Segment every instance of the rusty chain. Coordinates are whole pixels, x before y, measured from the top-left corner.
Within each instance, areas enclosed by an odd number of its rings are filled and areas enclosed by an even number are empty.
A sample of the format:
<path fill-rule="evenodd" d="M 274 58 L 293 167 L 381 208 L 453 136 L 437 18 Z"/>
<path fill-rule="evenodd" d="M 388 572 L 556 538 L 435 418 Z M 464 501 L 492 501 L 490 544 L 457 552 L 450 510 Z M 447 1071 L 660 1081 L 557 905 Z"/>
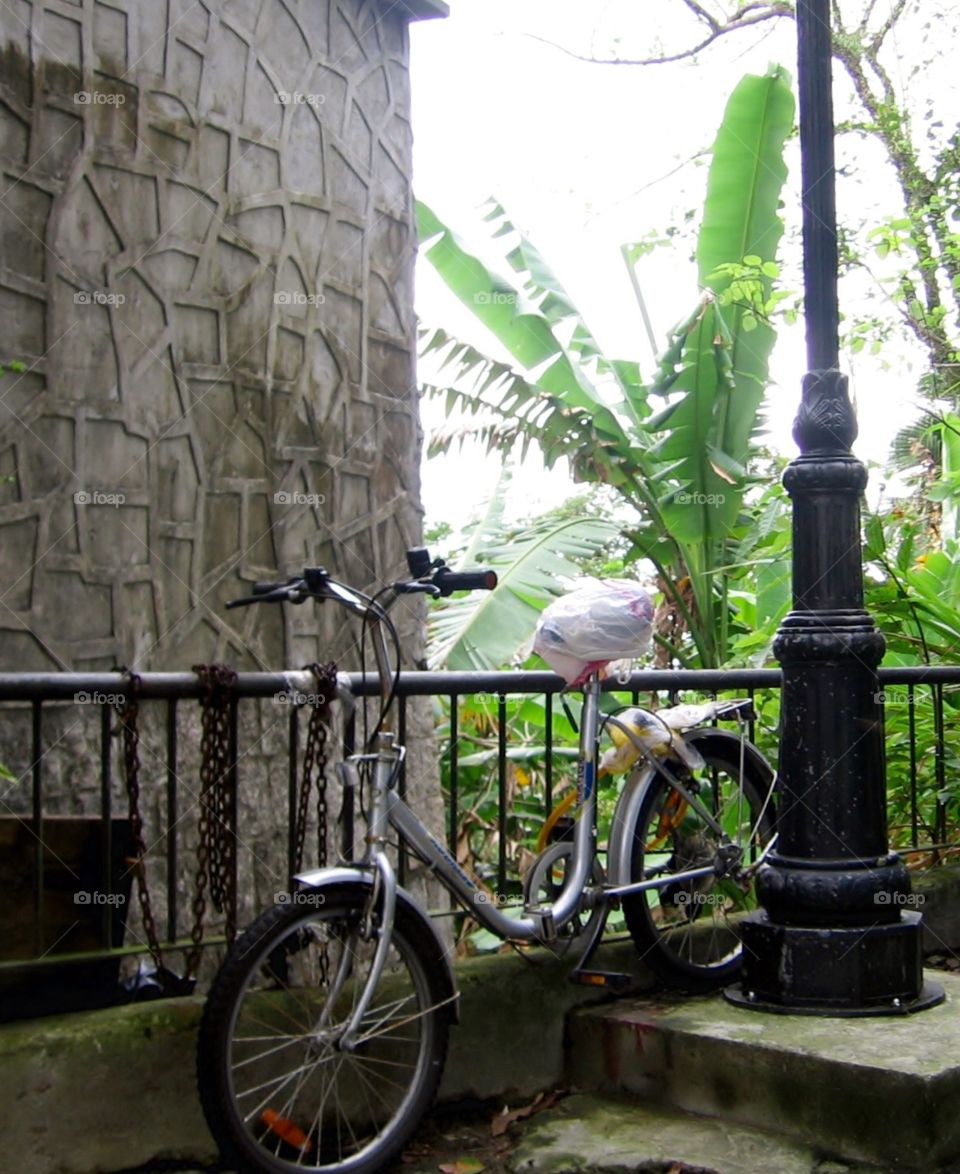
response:
<path fill-rule="evenodd" d="M 233 817 L 235 774 L 230 752 L 230 718 L 237 677 L 236 672 L 225 665 L 193 665 L 202 687 L 201 701 L 202 725 L 200 775 L 200 812 L 197 851 L 197 880 L 193 904 L 194 924 L 191 934 L 192 946 L 187 959 L 187 974 L 195 974 L 202 948 L 203 924 L 206 907 L 205 890 L 209 881 L 210 900 L 218 912 L 225 912 L 225 932 L 228 942 L 233 942 L 236 929 L 236 839 Z"/>
<path fill-rule="evenodd" d="M 294 874 L 302 870 L 310 796 L 315 785 L 317 792 L 317 867 L 324 867 L 327 862 L 327 840 L 328 830 L 326 756 L 327 733 L 330 719 L 330 705 L 336 695 L 336 665 L 331 662 L 322 666 L 316 663 L 305 667 L 313 674 L 316 684 L 316 692 L 312 698 L 300 784 L 295 841 Z"/>
<path fill-rule="evenodd" d="M 225 665 L 193 665 L 201 684 L 201 743 L 199 819 L 196 882 L 192 904 L 193 922 L 184 978 L 180 979 L 165 967 L 146 879 L 146 849 L 140 805 L 139 706 L 140 676 L 127 671 L 130 684 L 122 706 L 118 706 L 129 808 L 133 854 L 127 861 L 135 871 L 139 904 L 149 951 L 158 972 L 173 985 L 193 984 L 202 950 L 207 890 L 213 907 L 226 915 L 225 936 L 232 942 L 236 929 L 236 837 L 233 825 L 234 767 L 230 752 L 230 712 L 236 684 L 236 673 Z M 331 703 L 336 695 L 336 664 L 306 666 L 316 680 L 316 693 L 312 696 L 300 782 L 295 841 L 295 872 L 302 868 L 311 795 L 316 788 L 317 841 L 317 866 L 324 867 L 327 861 L 328 818 L 327 797 L 327 742 Z"/>
<path fill-rule="evenodd" d="M 143 834 L 143 823 L 140 809 L 139 752 L 139 696 L 141 684 L 139 676 L 131 671 L 127 671 L 129 686 L 122 705 L 118 706 L 125 778 L 128 800 L 128 810 L 133 856 L 124 860 L 134 871 L 139 905 L 149 951 L 158 973 L 165 972 L 160 945 L 146 880 L 145 858 L 147 852 Z"/>

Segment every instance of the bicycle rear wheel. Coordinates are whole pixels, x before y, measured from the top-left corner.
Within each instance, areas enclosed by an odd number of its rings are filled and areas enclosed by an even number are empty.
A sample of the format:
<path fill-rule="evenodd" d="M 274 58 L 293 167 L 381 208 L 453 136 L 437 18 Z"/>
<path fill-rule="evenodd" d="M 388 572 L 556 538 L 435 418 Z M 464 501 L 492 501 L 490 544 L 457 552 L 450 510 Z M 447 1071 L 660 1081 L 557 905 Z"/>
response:
<path fill-rule="evenodd" d="M 197 1070 L 201 1101 L 209 1127 L 230 1169 L 288 1174 L 307 1170 L 359 1174 L 382 1170 L 409 1140 L 436 1093 L 444 1063 L 453 1004 L 444 961 L 429 929 L 407 904 L 398 900 L 393 934 L 386 964 L 352 1049 L 340 1048 L 340 1037 L 363 991 L 376 947 L 376 935 L 363 935 L 369 886 L 346 883 L 299 895 L 316 903 L 280 905 L 258 918 L 230 951 L 210 992 L 200 1028 Z"/>
<path fill-rule="evenodd" d="M 742 950 L 739 921 L 757 905 L 752 876 L 742 877 L 735 868 L 726 875 L 711 875 L 696 879 L 669 879 L 675 874 L 716 863 L 721 839 L 715 829 L 680 796 L 662 776 L 654 777 L 641 803 L 633 838 L 631 881 L 662 879 L 663 886 L 623 897 L 625 919 L 641 958 L 665 984 L 694 992 L 708 991 L 732 981 L 740 970 Z M 769 780 L 746 754 L 741 775 L 740 743 L 706 731 L 693 742 L 707 764 L 698 771 L 680 770 L 680 777 L 736 845 L 743 867 L 755 861 L 776 830 Z"/>

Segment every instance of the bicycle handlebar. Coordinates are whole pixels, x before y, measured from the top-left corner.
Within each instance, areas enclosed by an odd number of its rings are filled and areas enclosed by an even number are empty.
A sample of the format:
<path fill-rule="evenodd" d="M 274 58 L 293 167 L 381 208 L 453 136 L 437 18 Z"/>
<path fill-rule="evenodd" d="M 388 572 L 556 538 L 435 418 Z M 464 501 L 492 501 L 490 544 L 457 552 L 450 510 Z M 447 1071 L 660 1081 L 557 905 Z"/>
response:
<path fill-rule="evenodd" d="M 306 568 L 301 576 L 294 576 L 284 582 L 256 581 L 252 587 L 252 595 L 226 602 L 227 609 L 259 603 L 289 602 L 299 604 L 310 598 L 333 598 L 342 603 L 369 604 L 365 597 L 333 579 L 324 568 Z M 462 572 L 453 571 L 440 559 L 431 560 L 425 548 L 416 548 L 407 552 L 409 568 L 416 577 L 412 580 L 398 581 L 392 585 L 396 594 L 423 593 L 446 597 L 457 591 L 492 590 L 497 586 L 497 575 L 493 570 L 484 569 Z"/>
<path fill-rule="evenodd" d="M 462 590 L 470 591 L 477 590 L 493 590 L 497 585 L 498 580 L 495 572 L 489 569 L 466 572 L 455 572 L 442 565 L 436 572 L 433 578 L 434 583 L 439 589 L 441 596 L 448 596 L 455 591 Z"/>

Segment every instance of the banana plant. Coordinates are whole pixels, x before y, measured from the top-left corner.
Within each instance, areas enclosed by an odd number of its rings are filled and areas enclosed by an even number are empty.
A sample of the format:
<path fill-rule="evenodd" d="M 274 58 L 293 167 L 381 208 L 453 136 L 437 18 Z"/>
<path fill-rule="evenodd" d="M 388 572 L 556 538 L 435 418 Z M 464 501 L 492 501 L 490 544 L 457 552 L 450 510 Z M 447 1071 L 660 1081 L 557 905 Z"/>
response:
<path fill-rule="evenodd" d="M 504 452 L 536 442 L 549 466 L 565 456 L 576 480 L 609 483 L 637 512 L 641 521 L 631 532 L 635 557 L 651 559 L 666 597 L 692 638 L 692 653 L 673 643 L 668 651 L 684 664 L 721 665 L 729 647 L 730 604 L 725 572 L 745 528 L 744 495 L 752 483 L 748 469 L 775 333 L 768 319 L 777 302 L 775 254 L 783 228 L 777 210 L 784 178 L 783 145 L 793 126 L 794 103 L 787 73 L 774 65 L 764 77 L 746 75 L 731 95 L 714 145 L 697 251 L 698 280 L 703 292 L 694 310 L 672 333 L 652 384 L 644 384 L 637 362 L 606 356 L 570 297 L 530 240 L 517 231 L 498 202 L 490 201 L 486 218 L 494 238 L 510 238 L 506 276 L 489 268 L 422 202 L 416 207 L 423 254 L 452 291 L 497 338 L 510 360 L 497 360 L 439 328 L 424 330 L 421 354 L 436 354 L 444 382 L 423 385 L 425 394 L 446 397 L 448 414 L 458 410 L 468 418 L 433 438 L 430 451 L 444 450 L 470 436 Z"/>
<path fill-rule="evenodd" d="M 577 516 L 543 521 L 518 530 L 505 524 L 504 511 L 512 472 L 506 463 L 481 517 L 473 526 L 455 566 L 459 570 L 481 565 L 497 571 L 498 585 L 492 592 L 477 592 L 441 600 L 432 605 L 428 617 L 428 662 L 431 668 L 458 670 L 493 670 L 511 662 L 531 639 L 540 610 L 563 590 L 563 581 L 573 579 L 581 572 L 577 560 L 591 556 L 618 535 L 616 526 L 603 520 Z"/>

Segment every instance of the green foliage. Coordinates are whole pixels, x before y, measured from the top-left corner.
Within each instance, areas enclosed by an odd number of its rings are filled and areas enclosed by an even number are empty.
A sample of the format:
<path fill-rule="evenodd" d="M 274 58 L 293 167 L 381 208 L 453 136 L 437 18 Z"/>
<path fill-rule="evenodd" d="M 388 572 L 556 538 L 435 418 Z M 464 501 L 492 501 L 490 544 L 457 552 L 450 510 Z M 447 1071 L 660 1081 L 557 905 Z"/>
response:
<path fill-rule="evenodd" d="M 430 609 L 428 620 L 428 659 L 431 667 L 458 670 L 494 669 L 512 662 L 531 637 L 539 613 L 562 589 L 562 581 L 579 575 L 582 561 L 594 556 L 618 534 L 615 525 L 602 519 L 569 513 L 549 516 L 522 527 L 508 526 L 503 520 L 511 473 L 506 464 L 483 514 L 471 530 L 455 563 L 456 570 L 482 566 L 495 569 L 499 584 L 493 592 L 480 591 L 437 601 Z"/>
<path fill-rule="evenodd" d="M 697 255 L 702 297 L 691 314 L 672 333 L 653 383 L 644 385 L 636 362 L 606 357 L 573 302 L 532 243 L 514 227 L 499 204 L 490 202 L 487 218 L 495 237 L 509 239 L 509 278 L 493 272 L 424 204 L 417 205 L 423 253 L 452 291 L 500 341 L 512 362 L 497 361 L 439 329 L 425 331 L 422 354 L 436 353 L 452 377 L 449 384 L 424 388 L 469 416 L 433 442 L 432 452 L 472 436 L 503 452 L 535 441 L 549 466 L 565 456 L 576 479 L 610 486 L 640 518 L 629 530 L 632 558 L 649 558 L 694 647 L 685 649 L 660 637 L 669 654 L 684 663 L 712 666 L 723 662 L 730 644 L 730 603 L 725 572 L 751 521 L 743 509 L 751 481 L 747 467 L 754 448 L 774 331 L 743 293 L 775 310 L 775 251 L 783 228 L 777 210 L 784 176 L 782 146 L 793 125 L 793 100 L 786 72 L 773 66 L 765 77 L 745 76 L 732 93 L 714 146 Z"/>
<path fill-rule="evenodd" d="M 867 561 L 866 602 L 886 640 L 885 666 L 925 664 L 956 664 L 960 655 L 960 543 L 951 536 L 938 545 L 932 543 L 925 513 L 909 498 L 866 518 L 864 556 Z M 960 787 L 957 782 L 960 761 L 948 735 L 955 725 L 949 718 L 960 708 L 960 686 L 897 686 L 884 691 L 888 796 L 893 845 L 909 848 L 912 813 L 911 774 L 917 772 L 917 813 L 923 842 L 938 842 L 955 830 L 960 813 Z M 941 696 L 944 708 L 944 728 L 938 725 L 936 702 Z"/>

